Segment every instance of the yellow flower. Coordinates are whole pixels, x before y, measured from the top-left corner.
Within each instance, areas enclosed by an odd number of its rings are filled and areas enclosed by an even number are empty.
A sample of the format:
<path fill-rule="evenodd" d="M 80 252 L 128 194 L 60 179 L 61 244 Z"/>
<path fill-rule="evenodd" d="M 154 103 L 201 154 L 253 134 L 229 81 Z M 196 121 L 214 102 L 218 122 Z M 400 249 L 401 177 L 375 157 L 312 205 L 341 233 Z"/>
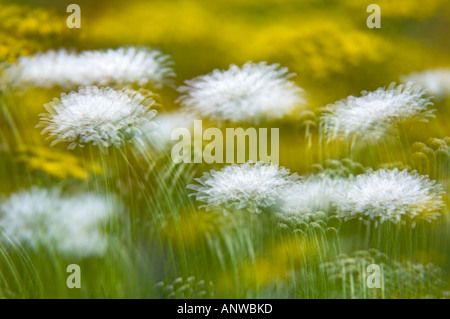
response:
<path fill-rule="evenodd" d="M 299 78 L 305 77 L 326 78 L 334 74 L 345 74 L 350 67 L 355 67 L 367 62 L 378 62 L 382 60 L 386 43 L 376 35 L 360 31 L 344 23 L 338 21 L 319 19 L 311 19 L 300 23 L 282 24 L 274 24 L 263 29 L 247 44 L 239 54 L 258 60 L 291 61 L 294 70 L 299 74 Z"/>
<path fill-rule="evenodd" d="M 92 174 L 96 174 L 97 175 L 102 174 L 102 168 L 97 163 L 90 163 L 86 164 L 75 156 L 68 152 L 60 152 L 55 149 L 50 150 L 43 147 L 23 146 L 17 155 L 18 162 L 24 163 L 29 170 L 33 172 L 43 172 L 54 178 L 61 179 L 73 178 L 85 180 Z"/>
<path fill-rule="evenodd" d="M 57 14 L 55 10 L 44 8 L 19 5 L 7 0 L 0 0 L 0 37 L 2 40 L 0 44 L 0 61 L 4 61 L 13 62 L 19 55 L 28 55 L 40 50 L 45 50 L 57 44 L 53 41 L 73 40 L 83 31 L 77 33 L 69 31 L 66 24 L 66 17 Z"/>
<path fill-rule="evenodd" d="M 92 26 L 88 35 L 92 39 L 102 39 L 102 41 L 111 41 L 115 43 L 122 43 L 132 38 L 134 42 L 143 43 L 163 42 L 182 43 L 191 43 L 197 39 L 207 37 L 211 32 L 212 26 L 217 23 L 212 15 L 208 15 L 200 4 L 190 1 L 162 1 L 142 2 L 129 2 L 119 10 L 115 9 L 99 17 Z"/>

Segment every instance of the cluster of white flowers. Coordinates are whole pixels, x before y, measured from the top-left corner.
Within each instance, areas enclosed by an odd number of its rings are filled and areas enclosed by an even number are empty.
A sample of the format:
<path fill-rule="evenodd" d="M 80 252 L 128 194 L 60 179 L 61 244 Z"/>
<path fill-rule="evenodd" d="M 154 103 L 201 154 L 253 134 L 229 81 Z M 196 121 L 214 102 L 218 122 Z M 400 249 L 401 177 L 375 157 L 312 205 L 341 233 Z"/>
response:
<path fill-rule="evenodd" d="M 450 68 L 442 68 L 438 69 L 432 70 L 427 70 L 420 72 L 415 72 L 405 76 L 401 78 L 403 82 L 412 82 L 420 85 L 427 89 L 429 93 L 430 93 L 440 98 L 450 95 Z"/>
<path fill-rule="evenodd" d="M 0 226 L 7 235 L 30 247 L 35 250 L 42 248 L 48 248 L 53 249 L 62 254 L 66 255 L 83 257 L 92 256 L 100 256 L 105 253 L 108 246 L 108 239 L 103 228 L 114 215 L 114 210 L 118 208 L 116 202 L 99 195 L 87 194 L 81 194 L 70 197 L 63 196 L 60 189 L 42 189 L 34 187 L 29 190 L 23 190 L 13 194 L 0 204 Z"/>
<path fill-rule="evenodd" d="M 442 197 L 443 191 L 442 186 L 426 177 L 413 172 L 383 169 L 367 172 L 356 177 L 352 175 L 347 179 L 325 175 L 311 176 L 301 181 L 296 174 L 290 175 L 289 171 L 271 164 L 248 162 L 240 165 L 233 164 L 218 171 L 212 170 L 196 180 L 200 183 L 187 186 L 197 192 L 190 195 L 195 196 L 197 201 L 204 202 L 207 210 L 221 208 L 226 212 L 233 209 L 239 210 L 244 209 L 254 212 L 261 212 L 261 208 L 265 208 L 276 205 L 282 214 L 299 214 L 323 211 L 329 213 L 335 208 L 339 217 L 347 220 L 357 218 L 364 221 L 375 220 L 377 224 L 385 221 L 400 222 L 405 223 L 404 217 L 409 217 L 414 222 L 418 219 L 423 219 L 430 222 L 440 215 L 440 211 L 445 204 Z"/>
<path fill-rule="evenodd" d="M 54 139 L 53 144 L 61 142 L 69 142 L 69 149 L 73 149 L 78 145 L 89 143 L 107 148 L 111 145 L 120 146 L 124 141 L 132 138 L 141 126 L 152 120 L 157 111 L 150 109 L 154 102 L 151 97 L 132 90 L 116 90 L 109 88 L 85 87 L 76 92 L 61 95 L 61 99 L 57 99 L 45 105 L 49 113 L 41 114 L 41 120 L 39 126 L 45 127 L 41 133 L 48 133 L 50 138 Z"/>
<path fill-rule="evenodd" d="M 334 177 L 324 174 L 320 174 L 318 175 L 314 175 L 297 182 L 283 193 L 281 197 L 281 211 L 287 213 L 299 213 L 308 211 L 315 212 L 319 211 L 328 212 L 333 208 L 333 204 L 338 193 L 338 191 L 342 191 L 346 186 L 347 184 L 345 179 L 338 177 Z"/>
<path fill-rule="evenodd" d="M 247 162 L 240 165 L 233 164 L 225 167 L 219 171 L 212 170 L 204 173 L 202 177 L 195 180 L 200 184 L 188 185 L 188 188 L 197 191 L 191 195 L 195 196 L 197 201 L 205 202 L 204 206 L 207 210 L 216 209 L 221 209 L 225 212 L 233 208 L 239 210 L 245 209 L 251 212 L 260 213 L 262 208 L 268 208 L 276 203 L 281 193 L 292 187 L 299 177 L 295 174 L 290 175 L 289 170 L 270 163 L 265 164 L 261 162 L 253 163 Z"/>
<path fill-rule="evenodd" d="M 186 81 L 186 86 L 181 86 L 178 90 L 183 94 L 179 99 L 183 107 L 193 111 L 201 116 L 217 120 L 236 122 L 256 122 L 281 118 L 304 104 L 303 90 L 292 81 L 288 80 L 293 74 L 288 74 L 288 68 L 279 68 L 278 64 L 267 65 L 265 62 L 253 63 L 248 62 L 241 67 L 232 64 L 227 71 L 215 70 L 209 74 L 200 76 L 190 80 Z"/>
<path fill-rule="evenodd" d="M 353 138 L 357 137 L 369 140 L 375 140 L 384 136 L 388 131 L 392 127 L 396 124 L 411 120 L 427 121 L 428 117 L 433 117 L 432 110 L 427 110 L 428 106 L 432 104 L 428 98 L 424 96 L 426 92 L 420 86 L 409 83 L 405 85 L 397 85 L 393 82 L 387 89 L 379 88 L 373 92 L 363 91 L 361 97 L 350 96 L 344 99 L 326 107 L 327 111 L 321 118 L 321 124 L 322 133 L 330 140 L 340 138 Z"/>
<path fill-rule="evenodd" d="M 339 192 L 339 196 L 336 197 L 335 204 L 337 208 L 338 215 L 346 220 L 357 218 L 364 220 L 371 219 L 381 223 L 385 221 L 391 221 L 395 223 L 401 222 L 403 217 L 408 217 L 413 220 L 420 218 L 430 222 L 441 214 L 439 212 L 444 205 L 442 197 L 443 191 L 442 186 L 431 180 L 426 176 L 421 176 L 416 172 L 400 171 L 396 169 L 391 170 L 381 169 L 376 171 L 372 171 L 350 178 L 349 182 L 344 191 Z"/>
<path fill-rule="evenodd" d="M 95 85 L 99 86 L 110 85 L 123 85 L 135 83 L 142 86 L 148 84 L 158 88 L 169 83 L 174 75 L 169 57 L 156 50 L 146 48 L 126 47 L 116 49 L 84 51 L 79 54 L 62 49 L 38 54 L 28 57 L 20 57 L 17 63 L 7 66 L 3 80 L 8 85 L 15 88 L 40 87 L 48 87 L 59 86 L 65 89 L 73 89 L 79 86 Z"/>

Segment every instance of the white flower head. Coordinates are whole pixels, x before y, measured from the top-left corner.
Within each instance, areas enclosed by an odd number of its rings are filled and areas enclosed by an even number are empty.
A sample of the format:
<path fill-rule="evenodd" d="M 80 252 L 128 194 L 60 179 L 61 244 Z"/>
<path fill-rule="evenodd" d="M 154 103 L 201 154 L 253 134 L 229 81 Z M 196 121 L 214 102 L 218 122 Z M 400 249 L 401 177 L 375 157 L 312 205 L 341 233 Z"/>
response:
<path fill-rule="evenodd" d="M 79 86 L 96 85 L 98 86 L 136 84 L 141 86 L 149 84 L 156 88 L 160 88 L 164 85 L 170 83 L 174 73 L 170 65 L 169 56 L 163 55 L 160 51 L 147 48 L 129 47 L 121 47 L 116 49 L 84 51 L 79 54 L 62 49 L 55 51 L 50 51 L 32 56 L 19 58 L 17 64 L 9 65 L 5 71 L 4 82 L 11 86 L 16 88 L 61 86 L 65 89 L 73 89 Z"/>
<path fill-rule="evenodd" d="M 375 171 L 370 171 L 364 174 L 359 175 L 350 179 L 345 189 L 337 198 L 335 202 L 339 216 L 347 220 L 355 218 L 363 219 L 372 219 L 378 222 L 391 221 L 395 223 L 404 222 L 404 218 L 408 217 L 414 221 L 419 218 L 424 219 L 430 222 L 437 217 L 444 204 L 442 197 L 443 191 L 442 186 L 429 179 L 427 176 L 423 176 L 414 171 L 409 173 L 407 170 L 400 171 L 396 169 L 391 170 L 383 169 Z"/>
<path fill-rule="evenodd" d="M 172 144 L 171 136 L 174 129 L 181 128 L 185 128 L 190 130 L 193 126 L 195 118 L 193 114 L 185 111 L 171 111 L 173 112 L 158 113 L 154 120 L 148 123 L 145 123 L 143 127 L 140 128 L 141 134 L 137 137 L 139 145 L 143 147 L 150 145 L 154 150 L 161 151 Z"/>
<path fill-rule="evenodd" d="M 326 108 L 329 113 L 324 114 L 321 118 L 321 128 L 324 134 L 329 140 L 339 138 L 350 138 L 359 137 L 365 139 L 372 139 L 376 140 L 382 137 L 396 124 L 411 120 L 427 121 L 427 118 L 433 116 L 433 110 L 426 110 L 431 103 L 429 99 L 423 95 L 427 92 L 419 86 L 409 83 L 405 85 L 398 85 L 391 83 L 387 89 L 379 88 L 375 91 L 371 92 L 363 91 L 361 97 L 350 96 L 332 105 L 328 105 Z"/>
<path fill-rule="evenodd" d="M 183 94 L 179 99 L 183 107 L 194 111 L 203 117 L 219 120 L 235 122 L 256 122 L 281 118 L 305 103 L 303 96 L 303 90 L 292 81 L 288 80 L 294 74 L 288 74 L 288 69 L 284 67 L 280 69 L 278 64 L 267 65 L 265 62 L 257 63 L 248 62 L 241 67 L 232 64 L 228 70 L 215 70 L 210 74 L 199 76 L 185 82 L 187 86 L 181 86 L 178 90 Z"/>
<path fill-rule="evenodd" d="M 440 98 L 450 95 L 450 68 L 442 68 L 438 69 L 432 70 L 427 70 L 420 72 L 415 72 L 405 76 L 401 78 L 403 82 L 412 82 L 420 85 L 427 89 L 431 94 L 435 95 Z"/>
<path fill-rule="evenodd" d="M 314 212 L 320 211 L 327 212 L 333 208 L 333 203 L 340 192 L 342 192 L 346 185 L 346 183 L 344 179 L 340 177 L 332 177 L 326 174 L 320 174 L 318 175 L 314 175 L 297 182 L 283 193 L 280 198 L 281 202 L 281 211 L 285 213 L 300 213 L 309 211 Z"/>
<path fill-rule="evenodd" d="M 247 162 L 239 165 L 233 164 L 225 167 L 219 171 L 212 170 L 204 173 L 202 177 L 195 179 L 200 185 L 188 185 L 188 188 L 197 191 L 191 196 L 195 196 L 196 200 L 205 203 L 204 207 L 208 210 L 215 209 L 222 209 L 225 213 L 232 209 L 242 210 L 245 209 L 251 212 L 260 213 L 262 208 L 267 208 L 275 204 L 281 192 L 292 186 L 299 177 L 295 174 L 290 175 L 290 171 L 271 163 L 256 162 L 256 163 Z"/>
<path fill-rule="evenodd" d="M 45 105 L 49 113 L 41 114 L 41 120 L 38 126 L 44 126 L 42 133 L 48 133 L 50 138 L 54 139 L 52 145 L 61 142 L 70 142 L 68 149 L 73 149 L 78 145 L 82 146 L 88 143 L 106 148 L 111 145 L 120 146 L 127 140 L 132 138 L 144 124 L 152 120 L 157 111 L 149 108 L 154 104 L 154 100 L 148 95 L 131 90 L 116 90 L 109 88 L 85 87 L 76 92 L 72 92 L 68 94 L 62 94 L 60 99 L 55 99 Z"/>
<path fill-rule="evenodd" d="M 60 189 L 41 189 L 34 187 L 29 190 L 23 190 L 11 195 L 0 204 L 0 226 L 6 234 L 35 250 L 45 247 L 54 249 L 62 254 L 79 256 L 83 257 L 103 254 L 107 248 L 108 239 L 103 229 L 106 224 L 114 214 L 114 209 L 117 209 L 117 203 L 100 195 L 82 194 L 71 197 L 64 197 Z"/>

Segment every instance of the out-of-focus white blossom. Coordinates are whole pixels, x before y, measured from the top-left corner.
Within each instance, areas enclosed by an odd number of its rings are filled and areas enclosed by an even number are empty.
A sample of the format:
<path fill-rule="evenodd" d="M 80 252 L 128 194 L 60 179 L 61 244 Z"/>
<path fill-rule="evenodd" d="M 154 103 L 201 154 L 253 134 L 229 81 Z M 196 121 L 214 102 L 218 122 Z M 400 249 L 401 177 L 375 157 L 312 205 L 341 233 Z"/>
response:
<path fill-rule="evenodd" d="M 80 86 L 94 85 L 98 86 L 136 84 L 141 85 L 150 84 L 157 89 L 170 82 L 174 74 L 169 57 L 157 50 L 135 47 L 121 47 L 116 49 L 84 51 L 79 54 L 62 49 L 19 58 L 17 64 L 11 64 L 6 68 L 3 83 L 16 88 L 61 86 L 65 89 L 74 89 Z"/>
<path fill-rule="evenodd" d="M 450 68 L 442 68 L 438 69 L 432 70 L 427 70 L 420 72 L 415 72 L 405 76 L 402 76 L 401 78 L 403 82 L 412 82 L 420 85 L 424 87 L 430 93 L 440 98 L 450 95 Z"/>
<path fill-rule="evenodd" d="M 371 92 L 363 91 L 361 97 L 350 96 L 332 105 L 327 105 L 326 110 L 330 113 L 325 113 L 321 118 L 321 126 L 322 132 L 329 140 L 333 139 L 342 138 L 351 139 L 357 137 L 368 140 L 372 139 L 376 140 L 384 136 L 392 126 L 410 120 L 427 121 L 429 117 L 433 117 L 432 110 L 428 110 L 428 106 L 432 104 L 428 98 L 424 96 L 426 92 L 420 86 L 409 83 L 405 85 L 397 85 L 393 82 L 387 89 L 383 88 L 379 88 L 375 91 Z"/>
<path fill-rule="evenodd" d="M 193 114 L 183 111 L 171 111 L 173 112 L 162 113 L 158 113 L 154 120 L 143 125 L 140 129 L 140 134 L 136 137 L 137 141 L 134 143 L 145 149 L 148 145 L 156 151 L 162 151 L 172 143 L 171 136 L 173 131 L 178 128 L 185 128 L 190 130 L 193 127 L 195 118 Z"/>
<path fill-rule="evenodd" d="M 186 86 L 181 86 L 178 90 L 183 94 L 179 99 L 183 107 L 193 111 L 201 116 L 217 120 L 236 122 L 258 122 L 262 120 L 271 120 L 281 118 L 305 104 L 302 89 L 289 79 L 293 75 L 288 73 L 288 69 L 284 67 L 280 69 L 278 64 L 267 65 L 265 62 L 257 63 L 248 62 L 241 67 L 232 64 L 228 70 L 215 70 L 209 74 L 200 76 L 185 82 Z"/>
<path fill-rule="evenodd" d="M 23 190 L 11 195 L 0 204 L 0 226 L 8 236 L 12 237 L 35 250 L 42 248 L 48 248 L 53 249 L 65 255 L 85 257 L 90 256 L 98 256 L 104 254 L 108 246 L 108 239 L 104 229 L 109 220 L 114 217 L 114 212 L 118 207 L 116 201 L 99 195 L 87 194 L 80 194 L 70 197 L 63 196 L 61 189 L 41 189 L 34 187 L 29 190 Z"/>
<path fill-rule="evenodd" d="M 344 190 L 347 184 L 346 180 L 340 177 L 332 177 L 325 174 L 318 175 L 314 175 L 297 182 L 290 188 L 285 191 L 281 196 L 281 211 L 288 213 L 299 213 L 307 211 L 320 211 L 327 212 L 331 210 L 336 197 Z"/>

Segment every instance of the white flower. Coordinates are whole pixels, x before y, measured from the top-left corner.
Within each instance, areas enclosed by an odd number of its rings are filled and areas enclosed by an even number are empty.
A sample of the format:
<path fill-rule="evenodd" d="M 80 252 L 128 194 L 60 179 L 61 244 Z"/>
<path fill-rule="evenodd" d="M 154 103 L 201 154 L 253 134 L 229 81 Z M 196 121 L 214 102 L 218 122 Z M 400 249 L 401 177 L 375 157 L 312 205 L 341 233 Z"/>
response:
<path fill-rule="evenodd" d="M 442 68 L 438 69 L 432 70 L 427 70 L 420 72 L 415 72 L 405 76 L 402 76 L 402 82 L 413 82 L 417 84 L 421 85 L 425 88 L 432 94 L 437 96 L 441 98 L 450 95 L 450 68 Z"/>
<path fill-rule="evenodd" d="M 73 89 L 79 86 L 95 85 L 100 86 L 116 84 L 122 85 L 135 83 L 142 86 L 150 83 L 154 87 L 159 88 L 168 83 L 174 75 L 173 70 L 169 67 L 170 63 L 168 55 L 164 55 L 159 51 L 146 48 L 122 47 L 114 50 L 110 49 L 103 51 L 84 51 L 79 54 L 61 49 L 57 51 L 51 51 L 44 53 L 39 53 L 33 56 L 19 58 L 17 64 L 13 64 L 7 67 L 4 81 L 13 87 L 19 88 L 36 87 L 46 87 L 60 86 L 66 89 Z"/>
<path fill-rule="evenodd" d="M 211 73 L 186 81 L 187 86 L 182 86 L 178 89 L 183 95 L 178 99 L 183 106 L 198 113 L 199 115 L 217 120 L 222 120 L 234 122 L 256 122 L 280 118 L 290 113 L 305 102 L 302 94 L 303 90 L 294 83 L 287 79 L 294 75 L 288 73 L 288 68 L 279 68 L 278 64 L 267 65 L 265 62 L 253 63 L 248 62 L 240 68 L 233 64 L 227 71 L 215 70 Z"/>
<path fill-rule="evenodd" d="M 172 143 L 171 136 L 174 129 L 181 128 L 185 128 L 190 130 L 193 126 L 195 117 L 191 113 L 182 111 L 171 111 L 173 112 L 159 113 L 151 122 L 144 124 L 144 126 L 140 128 L 141 134 L 137 137 L 138 143 L 133 143 L 139 145 L 144 148 L 149 145 L 157 151 L 161 151 L 163 150 Z"/>
<path fill-rule="evenodd" d="M 319 175 L 311 176 L 301 181 L 297 182 L 290 188 L 285 191 L 281 196 L 281 211 L 288 213 L 300 213 L 310 211 L 320 211 L 327 212 L 331 210 L 333 206 L 332 204 L 335 200 L 335 197 L 345 188 L 346 184 L 345 179 L 338 177 L 332 177 L 325 174 L 321 174 Z"/>
<path fill-rule="evenodd" d="M 142 125 L 150 121 L 157 112 L 149 107 L 155 102 L 152 98 L 132 90 L 125 90 L 119 91 L 108 88 L 85 87 L 76 92 L 61 95 L 61 99 L 57 99 L 45 105 L 49 113 L 40 115 L 41 120 L 38 126 L 46 126 L 41 133 L 48 133 L 50 138 L 54 139 L 52 145 L 61 142 L 70 142 L 68 149 L 74 148 L 78 145 L 82 146 L 87 143 L 107 148 L 111 145 L 120 146 L 124 141 L 133 137 Z"/>
<path fill-rule="evenodd" d="M 41 189 L 34 187 L 29 190 L 23 190 L 13 194 L 0 204 L 0 226 L 8 236 L 12 237 L 35 250 L 44 247 L 52 248 L 63 254 L 81 256 L 103 255 L 107 247 L 108 241 L 102 229 L 113 215 L 114 209 L 117 209 L 117 203 L 98 195 L 86 194 L 81 194 L 71 197 L 64 197 L 60 189 Z"/>
<path fill-rule="evenodd" d="M 225 213 L 234 208 L 238 210 L 245 209 L 251 212 L 260 213 L 262 208 L 266 208 L 275 204 L 281 192 L 292 186 L 299 177 L 295 174 L 290 175 L 289 170 L 270 163 L 267 164 L 260 162 L 255 163 L 248 162 L 239 165 L 233 164 L 225 167 L 219 171 L 212 170 L 204 173 L 202 177 L 195 179 L 200 185 L 188 185 L 188 188 L 197 191 L 191 195 L 195 196 L 197 201 L 205 202 L 204 206 L 208 210 L 222 208 Z"/>
<path fill-rule="evenodd" d="M 378 139 L 385 135 L 389 129 L 398 123 L 404 122 L 408 120 L 414 120 L 427 121 L 427 117 L 432 117 L 432 110 L 426 110 L 431 103 L 429 99 L 423 96 L 426 92 L 419 86 L 410 83 L 396 86 L 393 82 L 387 89 L 379 88 L 373 92 L 369 92 L 363 91 L 361 97 L 350 96 L 332 105 L 328 105 L 326 108 L 330 113 L 324 114 L 321 118 L 321 127 L 322 131 L 328 139 L 360 137 L 364 139 Z"/>
<path fill-rule="evenodd" d="M 382 223 L 387 220 L 397 223 L 401 221 L 403 217 L 408 217 L 411 219 L 421 218 L 430 221 L 440 215 L 439 212 L 444 205 L 442 197 L 443 191 L 442 186 L 429 179 L 428 177 L 417 174 L 417 172 L 400 171 L 396 169 L 391 170 L 383 169 L 372 171 L 351 178 L 345 189 L 337 198 L 336 203 L 338 215 L 346 220 L 355 218 L 364 219 L 373 219 Z"/>

